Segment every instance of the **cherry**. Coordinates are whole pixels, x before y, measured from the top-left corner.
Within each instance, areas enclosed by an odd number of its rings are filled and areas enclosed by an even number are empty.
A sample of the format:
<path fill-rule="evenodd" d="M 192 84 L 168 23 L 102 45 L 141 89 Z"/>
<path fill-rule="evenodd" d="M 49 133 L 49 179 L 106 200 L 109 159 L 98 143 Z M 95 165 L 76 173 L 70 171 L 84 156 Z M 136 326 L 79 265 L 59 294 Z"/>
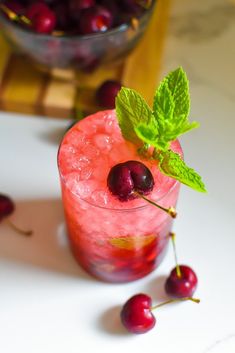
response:
<path fill-rule="evenodd" d="M 123 163 L 120 163 L 112 167 L 108 175 L 107 181 L 107 185 L 110 191 L 113 195 L 117 196 L 120 201 L 127 201 L 139 197 L 143 199 L 147 202 L 155 206 L 169 214 L 173 218 L 175 218 L 177 214 L 173 207 L 165 208 L 157 204 L 153 201 L 148 199 L 144 196 L 150 193 L 154 186 L 154 179 L 151 172 L 143 163 L 136 161 L 128 161 Z"/>
<path fill-rule="evenodd" d="M 154 316 L 151 311 L 152 299 L 147 295 L 142 293 L 133 296 L 125 303 L 121 311 L 121 319 L 122 323 L 126 328 L 129 332 L 138 334 L 145 333 L 152 329 L 155 326 L 156 320 Z"/>
<path fill-rule="evenodd" d="M 142 9 L 142 7 L 138 4 L 136 0 L 120 0 L 120 5 L 123 10 L 128 13 L 130 13 L 134 15 L 139 15 L 141 13 Z"/>
<path fill-rule="evenodd" d="M 14 203 L 11 199 L 11 198 L 6 195 L 2 194 L 0 194 L 0 221 L 1 221 L 9 216 L 14 212 L 15 208 Z M 26 230 L 26 231 L 19 228 L 14 224 L 10 221 L 8 219 L 8 224 L 17 232 L 23 235 L 24 235 L 28 236 L 32 234 L 32 231 L 30 230 Z"/>
<path fill-rule="evenodd" d="M 2 194 L 0 194 L 0 221 L 4 218 L 8 216 L 13 213 L 15 208 L 14 205 L 13 201 L 7 196 Z"/>
<path fill-rule="evenodd" d="M 32 26 L 33 29 L 38 33 L 45 34 L 49 34 L 55 29 L 56 23 L 56 18 L 55 14 L 45 3 L 41 2 L 36 2 L 29 6 L 26 12 L 25 17 L 31 20 Z"/>
<path fill-rule="evenodd" d="M 56 17 L 57 29 L 62 30 L 69 30 L 71 26 L 69 15 L 69 9 L 67 4 L 62 2 L 58 2 L 53 6 L 53 10 L 55 14 Z"/>
<path fill-rule="evenodd" d="M 109 189 L 113 195 L 116 195 L 120 201 L 126 201 L 137 197 L 135 191 L 141 194 L 147 194 L 151 192 L 153 188 L 154 184 L 154 180 L 151 172 L 143 163 L 136 161 L 128 161 L 123 163 L 120 163 L 111 168 L 108 177 L 107 181 Z"/>
<path fill-rule="evenodd" d="M 193 270 L 193 269 L 188 266 L 184 265 L 178 265 L 177 256 L 176 257 L 175 238 L 175 233 L 170 233 L 170 234 L 172 241 L 175 257 L 176 266 L 171 272 L 165 283 L 165 289 L 166 293 L 172 297 L 178 298 L 182 298 L 186 297 L 191 296 L 193 295 L 197 287 L 198 280 L 196 274 Z"/>
<path fill-rule="evenodd" d="M 172 297 L 178 298 L 182 298 L 193 295 L 196 289 L 198 281 L 195 273 L 189 266 L 183 265 L 179 265 L 180 272 L 180 276 L 177 275 L 177 269 L 175 268 L 172 270 L 169 276 L 166 281 L 165 286 L 166 293 Z"/>
<path fill-rule="evenodd" d="M 121 84 L 119 81 L 111 80 L 107 80 L 101 84 L 97 90 L 96 95 L 97 101 L 100 106 L 112 109 L 113 108 L 115 108 L 115 99 L 117 95 L 121 88 Z"/>
<path fill-rule="evenodd" d="M 50 11 L 45 11 L 35 16 L 33 20 L 32 25 L 33 29 L 38 33 L 45 34 L 50 34 L 55 28 L 56 22 L 56 18 L 54 12 Z"/>
<path fill-rule="evenodd" d="M 198 304 L 201 300 L 190 297 L 176 299 L 172 299 L 154 306 L 152 306 L 152 301 L 151 297 L 145 294 L 141 293 L 133 296 L 126 302 L 122 308 L 120 315 L 122 323 L 129 332 L 138 334 L 142 334 L 147 332 L 153 328 L 156 324 L 156 320 L 152 312 L 154 310 L 162 306 L 175 302 L 179 301 L 190 300 Z"/>
<path fill-rule="evenodd" d="M 81 11 L 89 8 L 95 6 L 95 0 L 70 0 L 69 3 L 69 10 L 70 16 L 74 21 L 74 25 L 78 25 L 76 24 L 80 22 Z"/>
<path fill-rule="evenodd" d="M 44 2 L 40 1 L 38 1 L 33 3 L 27 8 L 25 15 L 26 17 L 32 21 L 33 21 L 35 16 L 37 16 L 37 15 L 51 10 L 49 8 Z"/>
<path fill-rule="evenodd" d="M 95 0 L 70 0 L 69 2 L 69 6 L 71 13 L 80 11 L 91 7 L 95 6 Z"/>
<path fill-rule="evenodd" d="M 112 15 L 109 10 L 104 7 L 100 6 L 96 6 L 86 9 L 81 12 L 80 21 L 80 30 L 82 34 L 89 34 L 93 33 L 104 32 L 108 30 L 112 25 L 113 19 Z"/>
<path fill-rule="evenodd" d="M 113 17 L 113 25 L 118 25 L 119 20 L 121 13 L 120 15 L 120 10 L 118 4 L 118 2 L 116 1 L 104 0 L 102 0 L 98 3 L 103 6 L 109 10 Z"/>

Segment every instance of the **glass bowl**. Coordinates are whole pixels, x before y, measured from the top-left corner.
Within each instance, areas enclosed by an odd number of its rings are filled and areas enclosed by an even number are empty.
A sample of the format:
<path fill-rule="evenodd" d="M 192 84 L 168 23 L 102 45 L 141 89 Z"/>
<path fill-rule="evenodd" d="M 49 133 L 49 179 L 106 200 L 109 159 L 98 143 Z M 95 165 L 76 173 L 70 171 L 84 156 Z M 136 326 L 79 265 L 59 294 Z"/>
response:
<path fill-rule="evenodd" d="M 53 68 L 64 69 L 76 69 L 89 72 L 104 64 L 118 62 L 125 58 L 137 44 L 144 33 L 148 24 L 154 9 L 156 1 L 153 1 L 149 9 L 145 11 L 139 19 L 137 28 L 134 28 L 130 23 L 120 25 L 120 26 L 102 33 L 97 34 L 68 36 L 41 35 L 23 28 L 22 26 L 7 19 L 2 12 L 0 15 L 0 23 L 1 29 L 7 40 L 12 45 L 13 49 L 24 55 L 40 68 L 47 71 Z"/>

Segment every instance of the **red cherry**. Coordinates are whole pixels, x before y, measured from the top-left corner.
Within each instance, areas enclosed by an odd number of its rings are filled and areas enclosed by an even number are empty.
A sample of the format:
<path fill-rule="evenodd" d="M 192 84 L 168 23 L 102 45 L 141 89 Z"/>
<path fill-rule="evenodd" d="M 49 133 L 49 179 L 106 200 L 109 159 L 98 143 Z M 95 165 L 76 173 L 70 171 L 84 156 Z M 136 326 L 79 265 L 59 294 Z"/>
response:
<path fill-rule="evenodd" d="M 112 109 L 115 108 L 115 99 L 117 95 L 121 88 L 121 83 L 117 81 L 113 80 L 107 80 L 101 84 L 96 93 L 96 95 L 97 101 L 100 106 Z"/>
<path fill-rule="evenodd" d="M 151 171 L 142 163 L 138 161 L 128 161 L 123 163 L 120 163 L 112 167 L 108 175 L 107 182 L 108 187 L 111 193 L 119 198 L 120 201 L 126 201 L 138 197 L 135 193 L 135 191 L 141 194 L 147 194 L 152 191 L 154 184 L 154 180 Z"/>
<path fill-rule="evenodd" d="M 152 329 L 155 326 L 156 320 L 151 311 L 152 299 L 147 295 L 142 293 L 133 296 L 125 303 L 121 311 L 121 319 L 122 323 L 126 328 L 129 332 L 139 334 L 145 333 Z"/>
<path fill-rule="evenodd" d="M 37 15 L 51 10 L 49 8 L 44 2 L 37 1 L 39 2 L 35 2 L 28 7 L 26 11 L 25 16 L 32 21 L 33 21 L 35 16 L 37 16 Z"/>
<path fill-rule="evenodd" d="M 109 10 L 113 17 L 113 26 L 116 25 L 118 25 L 120 16 L 121 15 L 119 7 L 118 1 L 102 0 L 100 0 L 99 3 L 102 6 Z"/>
<path fill-rule="evenodd" d="M 143 10 L 143 8 L 139 5 L 138 5 L 136 0 L 120 0 L 120 6 L 123 10 L 124 11 L 133 15 L 139 15 Z"/>
<path fill-rule="evenodd" d="M 3 194 L 0 194 L 0 221 L 4 218 L 8 216 L 14 212 L 15 207 L 13 201 L 7 196 Z"/>
<path fill-rule="evenodd" d="M 104 32 L 111 28 L 113 20 L 112 14 L 109 11 L 109 10 L 104 7 L 100 6 L 96 6 L 84 10 L 81 12 L 80 21 L 80 30 L 82 34 L 89 34 L 93 33 Z"/>
<path fill-rule="evenodd" d="M 56 18 L 57 29 L 62 30 L 68 30 L 73 27 L 71 27 L 71 22 L 69 16 L 69 11 L 67 3 L 59 2 L 53 6 L 53 10 L 55 14 Z"/>
<path fill-rule="evenodd" d="M 34 30 L 38 33 L 45 34 L 49 34 L 55 29 L 56 23 L 56 19 L 55 14 L 51 11 L 46 11 L 36 15 L 35 14 L 33 21 L 32 26 Z"/>
<path fill-rule="evenodd" d="M 144 196 L 150 193 L 154 186 L 154 179 L 152 174 L 150 170 L 142 163 L 138 161 L 128 161 L 123 163 L 120 163 L 112 167 L 108 175 L 107 181 L 107 185 L 110 191 L 113 195 L 117 196 L 120 201 L 126 201 L 134 199 L 138 197 L 142 198 L 148 203 L 160 209 L 168 214 L 173 218 L 176 218 L 177 214 L 173 206 L 166 208 L 149 199 Z"/>
<path fill-rule="evenodd" d="M 13 201 L 7 195 L 1 194 L 0 195 L 0 221 L 1 221 L 9 216 L 14 212 L 15 208 Z M 18 227 L 10 221 L 8 221 L 8 224 L 17 232 L 21 234 L 26 236 L 30 236 L 32 233 L 32 231 L 30 230 L 23 230 Z"/>
<path fill-rule="evenodd" d="M 95 6 L 95 0 L 70 0 L 69 2 L 69 6 L 71 13 L 80 11 L 91 7 Z"/>
<path fill-rule="evenodd" d="M 191 301 L 195 303 L 200 303 L 200 299 L 189 297 L 179 298 L 175 299 L 171 299 L 167 301 L 154 306 L 152 306 L 152 299 L 148 295 L 140 293 L 140 294 L 135 295 L 128 300 L 124 305 L 122 309 L 120 314 L 122 323 L 126 328 L 129 332 L 138 334 L 145 333 L 152 329 L 156 325 L 156 320 L 152 312 L 152 311 L 168 304 L 183 301 Z"/>
<path fill-rule="evenodd" d="M 189 266 L 183 265 L 179 265 L 180 275 L 179 274 L 176 267 L 172 270 L 169 276 L 166 281 L 165 286 L 166 293 L 172 297 L 178 298 L 182 298 L 190 296 L 191 297 L 194 293 L 196 289 L 198 281 L 197 277 L 195 273 Z"/>

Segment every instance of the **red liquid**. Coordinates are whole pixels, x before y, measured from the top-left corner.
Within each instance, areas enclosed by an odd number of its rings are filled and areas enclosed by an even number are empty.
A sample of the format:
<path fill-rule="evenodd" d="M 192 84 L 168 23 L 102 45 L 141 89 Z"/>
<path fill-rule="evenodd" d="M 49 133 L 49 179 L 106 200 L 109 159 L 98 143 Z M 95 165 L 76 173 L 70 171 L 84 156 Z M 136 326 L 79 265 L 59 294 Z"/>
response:
<path fill-rule="evenodd" d="M 87 272 L 100 279 L 112 282 L 127 282 L 143 277 L 155 269 L 161 261 L 165 253 L 172 224 L 172 218 L 164 212 L 140 199 L 125 202 L 121 202 L 111 195 L 107 187 L 107 178 L 110 168 L 115 164 L 129 160 L 140 160 L 134 146 L 123 140 L 113 111 L 107 111 L 98 113 L 85 119 L 76 125 L 66 134 L 61 145 L 58 157 L 58 161 L 61 179 L 62 194 L 69 239 L 73 253 L 78 262 Z M 177 199 L 180 184 L 174 180 L 162 175 L 157 167 L 156 162 L 142 161 L 150 168 L 155 180 L 155 187 L 148 197 L 153 200 L 158 200 L 159 204 L 164 207 L 175 206 Z M 172 148 L 177 152 L 182 153 L 179 143 L 174 141 Z"/>

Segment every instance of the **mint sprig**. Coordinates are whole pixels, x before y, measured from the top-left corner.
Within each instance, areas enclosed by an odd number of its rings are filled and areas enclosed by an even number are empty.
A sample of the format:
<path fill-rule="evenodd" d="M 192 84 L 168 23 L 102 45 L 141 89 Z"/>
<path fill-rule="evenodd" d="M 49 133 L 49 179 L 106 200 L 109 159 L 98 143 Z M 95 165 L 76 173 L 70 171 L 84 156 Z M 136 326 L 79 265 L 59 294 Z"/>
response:
<path fill-rule="evenodd" d="M 181 67 L 167 74 L 160 84 L 155 94 L 154 98 L 153 109 L 151 109 L 141 95 L 132 89 L 122 87 L 116 98 L 116 113 L 123 137 L 133 143 L 138 147 L 138 151 L 144 151 L 142 155 L 146 156 L 146 147 L 150 146 L 154 147 L 154 153 L 149 157 L 159 160 L 159 167 L 162 173 L 176 179 L 198 191 L 205 192 L 206 190 L 200 176 L 181 159 L 179 155 L 170 150 L 170 144 L 182 134 L 199 126 L 198 122 L 190 122 L 188 119 L 190 108 L 189 86 L 186 74 Z"/>

